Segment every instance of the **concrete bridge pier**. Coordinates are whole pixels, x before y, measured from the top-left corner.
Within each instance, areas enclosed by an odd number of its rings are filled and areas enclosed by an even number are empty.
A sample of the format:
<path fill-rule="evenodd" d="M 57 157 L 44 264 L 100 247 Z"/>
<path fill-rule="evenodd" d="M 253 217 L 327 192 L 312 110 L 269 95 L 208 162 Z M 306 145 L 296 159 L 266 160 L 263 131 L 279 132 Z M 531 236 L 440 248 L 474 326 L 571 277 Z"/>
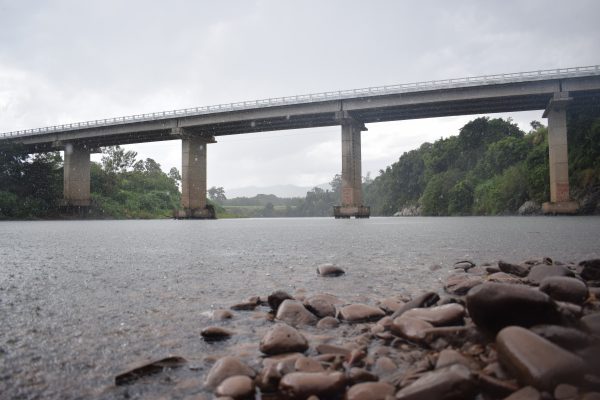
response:
<path fill-rule="evenodd" d="M 63 204 L 66 208 L 80 209 L 89 207 L 91 203 L 90 188 L 90 149 L 74 144 L 65 144 L 64 153 L 64 181 Z"/>
<path fill-rule="evenodd" d="M 572 201 L 570 197 L 569 178 L 567 137 L 567 119 L 566 115 L 567 107 L 571 99 L 568 92 L 555 93 L 542 117 L 548 118 L 549 169 L 550 171 L 550 202 L 544 203 L 542 209 L 545 214 L 575 214 L 578 210 L 579 206 L 576 201 Z"/>
<path fill-rule="evenodd" d="M 353 216 L 356 218 L 369 218 L 370 214 L 370 208 L 363 205 L 362 192 L 361 157 L 361 132 L 367 130 L 365 126 L 362 122 L 356 120 L 346 112 L 342 112 L 338 117 L 342 128 L 342 176 L 341 199 L 341 206 L 334 206 L 334 218 L 349 218 Z"/>
<path fill-rule="evenodd" d="M 189 135 L 182 135 L 182 186 L 181 209 L 176 211 L 175 217 L 183 219 L 214 219 L 216 216 L 213 206 L 207 206 L 207 144 L 216 142 L 213 136 L 209 137 Z"/>

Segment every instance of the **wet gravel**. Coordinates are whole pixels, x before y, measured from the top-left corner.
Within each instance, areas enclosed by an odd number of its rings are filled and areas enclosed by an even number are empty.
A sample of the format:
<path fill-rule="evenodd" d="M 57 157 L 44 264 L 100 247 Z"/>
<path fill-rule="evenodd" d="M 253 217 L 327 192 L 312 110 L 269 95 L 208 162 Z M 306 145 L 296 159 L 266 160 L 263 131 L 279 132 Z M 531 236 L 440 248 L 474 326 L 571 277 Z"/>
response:
<path fill-rule="evenodd" d="M 256 295 L 266 295 L 276 290 L 335 293 L 355 302 L 367 302 L 375 294 L 380 297 L 402 294 L 412 295 L 428 289 L 438 288 L 455 261 L 467 259 L 480 263 L 501 259 L 517 261 L 545 256 L 569 262 L 598 257 L 600 253 L 600 217 L 552 218 L 471 218 L 374 218 L 367 220 L 299 219 L 190 221 L 84 221 L 0 222 L 0 392 L 3 398 L 134 398 L 159 392 L 167 385 L 192 386 L 200 382 L 206 370 L 205 357 L 222 355 L 226 345 L 202 341 L 199 331 L 210 323 L 211 311 Z M 188 359 L 188 367 L 132 386 L 116 387 L 113 379 L 131 365 L 175 354 Z M 254 336 L 268 326 L 264 318 L 244 318 L 227 326 L 237 332 L 227 344 L 227 352 L 239 345 L 239 353 L 256 351 L 244 348 L 247 336 Z M 316 279 L 315 267 L 324 263 L 339 265 L 347 272 L 337 279 Z"/>

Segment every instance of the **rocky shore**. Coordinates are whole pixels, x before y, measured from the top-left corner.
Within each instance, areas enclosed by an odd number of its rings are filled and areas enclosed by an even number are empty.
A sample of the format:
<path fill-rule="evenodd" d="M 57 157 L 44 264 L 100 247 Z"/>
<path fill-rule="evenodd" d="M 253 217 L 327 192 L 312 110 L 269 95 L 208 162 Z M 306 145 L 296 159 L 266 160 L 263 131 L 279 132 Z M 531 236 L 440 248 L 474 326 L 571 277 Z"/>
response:
<path fill-rule="evenodd" d="M 362 303 L 348 303 L 343 294 L 276 291 L 267 296 L 257 296 L 212 312 L 212 325 L 204 327 L 200 333 L 204 341 L 219 347 L 218 355 L 206 356 L 202 362 L 206 365 L 197 378 L 181 382 L 174 388 L 173 397 L 191 399 L 345 399 L 349 400 L 424 399 L 528 399 L 585 400 L 600 399 L 600 259 L 567 264 L 546 258 L 515 263 L 500 261 L 494 264 L 477 265 L 470 261 L 456 262 L 439 292 L 427 292 L 411 298 L 401 294 L 390 298 L 380 298 L 374 293 Z M 183 357 L 170 357 L 129 370 L 116 377 L 115 385 L 129 385 L 175 368 L 187 368 Z M 336 265 L 318 266 L 314 279 L 336 279 L 345 272 Z M 249 332 L 239 333 L 239 326 L 248 326 Z M 244 343 L 235 342 L 236 336 L 244 336 Z M 245 324 L 236 321 L 261 321 Z"/>

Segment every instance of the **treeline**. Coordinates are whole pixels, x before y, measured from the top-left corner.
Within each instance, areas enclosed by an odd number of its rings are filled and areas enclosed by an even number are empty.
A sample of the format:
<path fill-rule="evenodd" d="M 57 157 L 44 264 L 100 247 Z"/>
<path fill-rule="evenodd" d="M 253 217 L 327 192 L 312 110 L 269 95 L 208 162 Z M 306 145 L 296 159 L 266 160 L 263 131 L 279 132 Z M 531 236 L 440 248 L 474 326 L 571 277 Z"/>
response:
<path fill-rule="evenodd" d="M 162 171 L 159 164 L 151 159 L 137 160 L 137 152 L 127 151 L 118 146 L 104 148 L 101 163 L 92 162 L 90 171 L 92 203 L 89 212 L 90 216 L 101 218 L 159 218 L 172 216 L 174 209 L 180 206 L 180 198 L 178 183 L 181 179 L 178 171 L 175 167 L 167 174 Z M 66 216 L 62 207 L 63 187 L 63 160 L 58 152 L 30 156 L 17 146 L 0 150 L 0 218 L 8 219 L 60 218 Z"/>
<path fill-rule="evenodd" d="M 408 209 L 415 213 L 425 215 L 485 215 L 514 214 L 523 203 L 530 200 L 539 204 L 549 200 L 548 133 L 547 128 L 537 121 L 531 123 L 532 129 L 526 133 L 510 120 L 482 118 L 471 121 L 461 128 L 459 135 L 423 144 L 420 148 L 403 154 L 398 161 L 380 172 L 365 188 L 365 203 L 371 206 L 372 215 L 389 215 Z M 583 203 L 583 212 L 595 212 L 600 182 L 600 111 L 595 107 L 568 114 L 570 179 L 572 195 Z"/>

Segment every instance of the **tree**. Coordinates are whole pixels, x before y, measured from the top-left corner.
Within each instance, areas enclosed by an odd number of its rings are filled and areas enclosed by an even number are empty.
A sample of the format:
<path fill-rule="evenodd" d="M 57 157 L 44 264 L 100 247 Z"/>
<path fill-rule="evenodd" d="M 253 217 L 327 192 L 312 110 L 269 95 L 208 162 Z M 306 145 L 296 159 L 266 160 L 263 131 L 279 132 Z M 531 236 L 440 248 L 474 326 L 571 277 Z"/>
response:
<path fill-rule="evenodd" d="M 179 171 L 176 167 L 172 167 L 169 172 L 168 175 L 172 180 L 176 182 L 180 182 L 182 179 L 182 178 Z"/>
<path fill-rule="evenodd" d="M 222 202 L 226 200 L 225 192 L 223 187 L 218 187 L 212 186 L 208 191 L 208 195 L 211 200 L 218 202 Z"/>
<path fill-rule="evenodd" d="M 136 163 L 137 152 L 130 150 L 126 151 L 118 145 L 117 146 L 107 147 L 102 150 L 103 155 L 101 159 L 103 169 L 107 172 L 112 173 L 125 172 L 133 168 Z"/>

